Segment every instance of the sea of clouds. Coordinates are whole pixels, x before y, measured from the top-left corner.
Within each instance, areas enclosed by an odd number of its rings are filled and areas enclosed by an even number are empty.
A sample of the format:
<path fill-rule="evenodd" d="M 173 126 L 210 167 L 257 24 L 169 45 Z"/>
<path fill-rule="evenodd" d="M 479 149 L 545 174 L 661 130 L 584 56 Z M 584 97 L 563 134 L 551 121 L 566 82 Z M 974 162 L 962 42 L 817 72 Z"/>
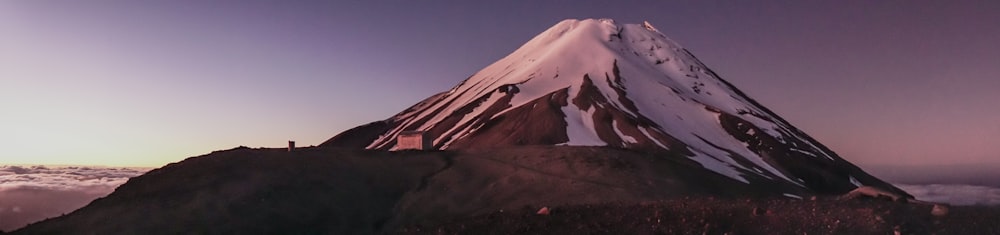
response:
<path fill-rule="evenodd" d="M 953 205 L 1000 205 L 1000 188 L 984 186 L 959 184 L 930 184 L 924 185 L 896 184 L 896 186 L 913 195 L 916 199 L 926 201 L 947 203 Z"/>
<path fill-rule="evenodd" d="M 30 223 L 68 213 L 85 205 L 94 199 L 105 196 L 132 177 L 140 175 L 149 170 L 145 168 L 116 168 L 104 167 L 56 166 L 0 166 L 0 230 L 8 231 L 22 227 Z"/>
<path fill-rule="evenodd" d="M 147 170 L 138 168 L 120 168 L 86 167 L 67 166 L 63 167 L 29 166 L 0 166 L 0 191 L 23 188 L 55 190 L 69 190 L 73 191 L 84 190 L 104 190 L 113 189 L 126 182 L 129 178 L 143 174 Z"/>

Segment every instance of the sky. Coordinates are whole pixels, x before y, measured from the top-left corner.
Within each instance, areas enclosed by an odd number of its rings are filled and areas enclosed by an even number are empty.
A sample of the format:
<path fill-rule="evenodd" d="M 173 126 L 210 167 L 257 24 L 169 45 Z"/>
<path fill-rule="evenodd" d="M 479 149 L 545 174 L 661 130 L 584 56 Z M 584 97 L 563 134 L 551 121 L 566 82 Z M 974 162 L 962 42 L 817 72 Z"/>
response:
<path fill-rule="evenodd" d="M 316 145 L 346 129 L 388 117 L 433 94 L 447 90 L 561 20 L 571 18 L 611 18 L 624 23 L 648 22 L 688 49 L 722 77 L 850 161 L 860 165 L 983 165 L 1000 167 L 1000 46 L 1000 1 L 635 1 L 628 3 L 614 1 L 246 1 L 0 0 L 0 164 L 48 164 L 156 167 L 213 151 L 241 146 L 280 147 L 292 139 L 300 146 Z"/>

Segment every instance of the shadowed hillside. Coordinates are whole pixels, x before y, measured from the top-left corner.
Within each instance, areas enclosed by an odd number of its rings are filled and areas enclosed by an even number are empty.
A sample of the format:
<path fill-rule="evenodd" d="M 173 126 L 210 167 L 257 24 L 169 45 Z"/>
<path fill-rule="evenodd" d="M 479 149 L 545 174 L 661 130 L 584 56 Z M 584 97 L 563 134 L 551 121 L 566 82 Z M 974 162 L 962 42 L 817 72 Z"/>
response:
<path fill-rule="evenodd" d="M 70 214 L 31 225 L 16 232 L 30 234 L 72 231 L 87 234 L 132 233 L 243 233 L 247 232 L 282 233 L 372 233 L 406 224 L 438 221 L 530 206 L 583 204 L 613 202 L 636 202 L 690 195 L 744 196 L 773 195 L 776 186 L 744 184 L 684 162 L 675 162 L 669 157 L 601 147 L 574 147 L 537 146 L 514 148 L 453 151 L 393 152 L 350 150 L 331 148 L 305 148 L 289 152 L 283 149 L 259 149 L 239 148 L 216 152 L 169 165 L 132 179 L 107 197 L 96 200 L 85 207 Z"/>
<path fill-rule="evenodd" d="M 278 149 L 260 149 L 236 148 L 189 159 L 157 169 L 132 179 L 107 197 L 96 200 L 87 206 L 68 215 L 36 223 L 16 232 L 20 234 L 47 234 L 56 233 L 91 234 L 175 234 L 208 233 L 216 234 L 277 233 L 313 234 L 318 233 L 362 233 L 374 231 L 391 215 L 394 203 L 407 191 L 418 185 L 422 177 L 444 166 L 443 154 L 406 154 L 343 152 L 333 150 L 303 149 L 291 153 Z"/>
<path fill-rule="evenodd" d="M 698 167 L 692 167 L 669 156 L 602 147 L 529 146 L 503 149 L 469 149 L 458 151 L 409 151 L 393 152 L 352 150 L 333 148 L 306 148 L 297 150 L 236 148 L 187 159 L 131 179 L 111 194 L 67 215 L 29 225 L 13 234 L 327 234 L 418 233 L 441 231 L 461 233 L 494 233 L 601 231 L 630 233 L 662 230 L 645 230 L 643 219 L 656 213 L 673 213 L 671 217 L 681 233 L 696 232 L 708 225 L 712 231 L 886 231 L 883 223 L 850 230 L 829 230 L 823 227 L 844 216 L 854 218 L 857 210 L 864 210 L 918 216 L 898 219 L 921 231 L 931 231 L 925 206 L 897 205 L 887 201 L 868 204 L 848 204 L 842 209 L 839 202 L 826 202 L 817 207 L 814 202 L 792 199 L 777 193 L 795 189 L 752 181 L 746 184 Z M 761 230 L 747 230 L 749 225 L 739 223 L 753 206 L 774 208 L 775 218 L 763 222 Z M 820 222 L 799 225 L 793 230 L 766 230 L 789 221 L 798 221 L 802 216 L 825 219 Z M 955 216 L 959 218 L 996 218 L 996 210 L 982 209 Z M 531 212 L 543 207 L 553 207 L 553 217 L 540 220 Z M 577 219 L 584 223 L 596 223 L 595 227 L 575 227 Z M 711 222 L 685 222 L 684 218 L 702 218 Z M 811 192 L 795 191 L 798 195 L 811 196 Z M 831 214 L 824 211 L 830 208 L 840 208 Z M 863 218 L 844 222 L 862 223 Z"/>

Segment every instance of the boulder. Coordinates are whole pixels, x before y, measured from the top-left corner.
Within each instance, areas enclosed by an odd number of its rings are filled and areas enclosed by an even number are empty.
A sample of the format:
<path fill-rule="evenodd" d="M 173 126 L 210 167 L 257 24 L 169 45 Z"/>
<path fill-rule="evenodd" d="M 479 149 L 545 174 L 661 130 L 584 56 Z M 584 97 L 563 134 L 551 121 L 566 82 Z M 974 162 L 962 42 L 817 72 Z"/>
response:
<path fill-rule="evenodd" d="M 906 200 L 906 198 L 896 193 L 870 186 L 861 186 L 841 196 L 840 199 L 844 200 L 848 200 L 862 198 L 887 199 L 887 200 L 896 201 Z"/>
<path fill-rule="evenodd" d="M 550 209 L 547 207 L 542 207 L 541 209 L 536 212 L 536 214 L 541 215 L 549 215 L 550 213 Z"/>
<path fill-rule="evenodd" d="M 930 212 L 931 214 L 932 215 L 938 217 L 942 217 L 946 216 L 949 212 L 949 206 L 945 204 L 934 204 Z"/>

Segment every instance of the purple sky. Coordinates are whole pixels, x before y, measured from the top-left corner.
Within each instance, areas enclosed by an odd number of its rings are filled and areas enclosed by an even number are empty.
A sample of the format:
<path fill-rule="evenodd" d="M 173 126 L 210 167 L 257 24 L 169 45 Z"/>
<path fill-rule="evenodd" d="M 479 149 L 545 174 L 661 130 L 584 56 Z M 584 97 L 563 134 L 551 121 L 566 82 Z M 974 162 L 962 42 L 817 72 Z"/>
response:
<path fill-rule="evenodd" d="M 647 21 L 684 46 L 724 78 L 846 158 L 858 164 L 1000 164 L 1000 20 L 1000 1 L 688 1 L 630 4 L 607 1 L 327 1 L 145 1 L 53 1 L 13 0 L 0 3 L 0 164 L 78 164 L 156 166 L 212 151 L 241 145 L 281 147 L 289 139 L 304 145 L 315 145 L 349 127 L 386 118 L 428 96 L 447 89 L 510 52 L 540 32 L 565 18 L 612 18 L 627 24 Z"/>

